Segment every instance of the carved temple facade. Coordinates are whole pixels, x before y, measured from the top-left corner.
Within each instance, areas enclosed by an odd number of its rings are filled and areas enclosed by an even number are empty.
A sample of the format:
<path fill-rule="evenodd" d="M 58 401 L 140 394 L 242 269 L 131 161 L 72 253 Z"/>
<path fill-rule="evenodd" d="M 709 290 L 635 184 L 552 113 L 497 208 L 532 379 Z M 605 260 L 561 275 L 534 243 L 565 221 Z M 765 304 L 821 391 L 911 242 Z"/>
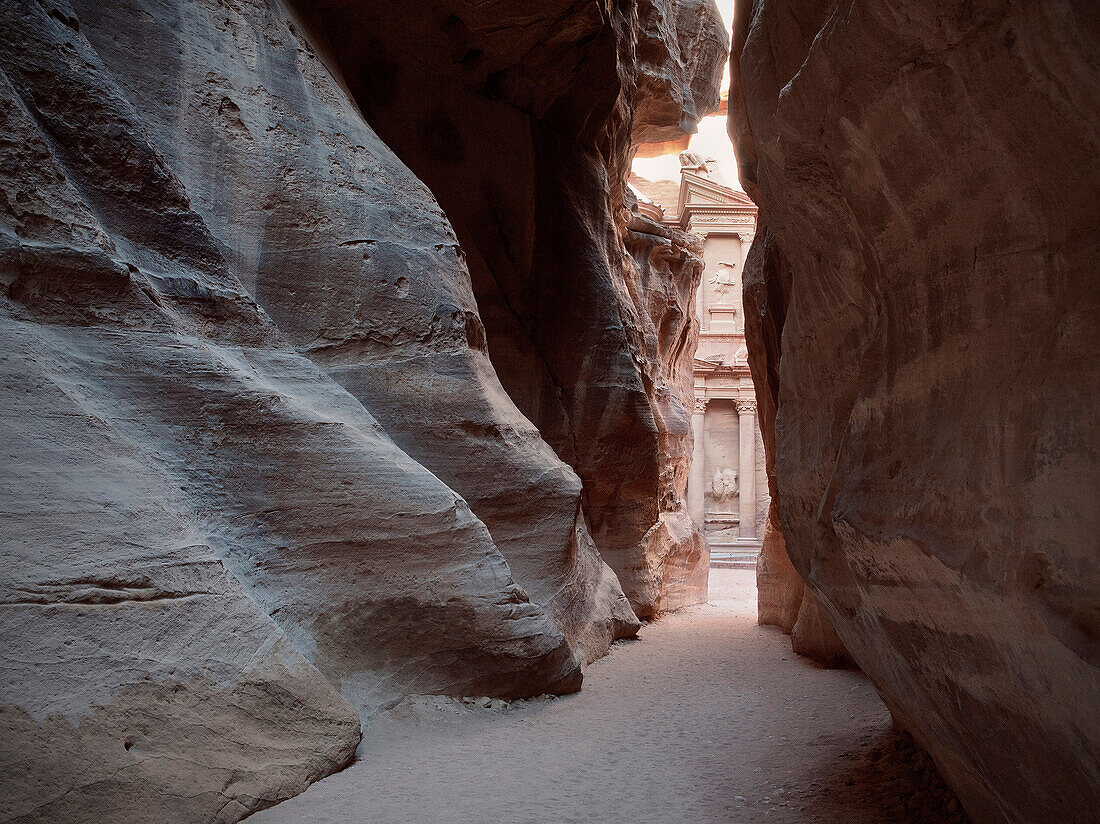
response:
<path fill-rule="evenodd" d="M 639 198 L 639 208 L 650 217 L 703 238 L 705 267 L 695 309 L 701 334 L 694 362 L 694 454 L 688 488 L 688 504 L 692 515 L 702 527 L 714 562 L 753 563 L 759 550 L 769 499 L 762 443 L 756 416 L 756 402 L 745 348 L 742 282 L 744 263 L 755 232 L 757 208 L 745 194 L 720 183 L 712 164 L 689 152 L 684 152 L 678 191 L 674 183 L 649 181 L 633 175 L 630 181 Z"/>

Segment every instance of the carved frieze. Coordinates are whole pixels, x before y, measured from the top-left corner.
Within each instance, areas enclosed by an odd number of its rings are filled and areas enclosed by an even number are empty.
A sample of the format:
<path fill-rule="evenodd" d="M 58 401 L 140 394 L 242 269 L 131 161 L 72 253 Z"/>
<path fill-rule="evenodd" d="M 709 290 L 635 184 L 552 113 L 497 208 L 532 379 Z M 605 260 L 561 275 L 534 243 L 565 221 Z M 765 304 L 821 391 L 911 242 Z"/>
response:
<path fill-rule="evenodd" d="M 711 224 L 716 223 L 743 224 L 755 226 L 755 216 L 751 214 L 738 214 L 734 215 L 724 214 L 699 214 L 693 213 L 690 219 L 692 224 L 699 223 Z"/>

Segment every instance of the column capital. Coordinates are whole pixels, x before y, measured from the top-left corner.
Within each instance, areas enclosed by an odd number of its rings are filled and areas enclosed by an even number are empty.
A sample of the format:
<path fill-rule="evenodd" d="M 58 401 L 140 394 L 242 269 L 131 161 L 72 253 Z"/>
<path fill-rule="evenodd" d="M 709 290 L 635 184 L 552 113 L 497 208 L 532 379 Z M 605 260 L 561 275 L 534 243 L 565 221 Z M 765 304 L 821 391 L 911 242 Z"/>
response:
<path fill-rule="evenodd" d="M 735 399 L 735 405 L 740 415 L 755 414 L 757 408 L 757 404 L 756 400 L 742 399 Z"/>
<path fill-rule="evenodd" d="M 704 414 L 709 400 L 707 397 L 695 396 L 694 399 L 693 414 Z"/>

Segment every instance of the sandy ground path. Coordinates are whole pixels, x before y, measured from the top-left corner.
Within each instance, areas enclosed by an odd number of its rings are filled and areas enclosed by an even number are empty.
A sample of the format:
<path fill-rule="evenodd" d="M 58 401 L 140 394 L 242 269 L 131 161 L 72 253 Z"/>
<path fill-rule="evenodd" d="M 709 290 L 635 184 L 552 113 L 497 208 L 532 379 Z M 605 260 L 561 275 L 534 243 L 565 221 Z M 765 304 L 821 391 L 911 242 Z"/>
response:
<path fill-rule="evenodd" d="M 790 652 L 789 639 L 775 629 L 756 626 L 754 572 L 713 569 L 711 573 L 711 602 L 673 614 L 643 628 L 640 640 L 616 644 L 612 654 L 588 667 L 581 693 L 562 698 L 515 702 L 490 708 L 439 698 L 413 698 L 377 719 L 368 730 L 355 764 L 297 797 L 249 818 L 250 824 L 412 824 L 659 824 L 700 824 L 767 821 L 854 824 L 907 821 L 938 822 L 963 820 L 927 759 L 891 732 L 889 715 L 867 679 L 858 672 L 819 669 Z"/>

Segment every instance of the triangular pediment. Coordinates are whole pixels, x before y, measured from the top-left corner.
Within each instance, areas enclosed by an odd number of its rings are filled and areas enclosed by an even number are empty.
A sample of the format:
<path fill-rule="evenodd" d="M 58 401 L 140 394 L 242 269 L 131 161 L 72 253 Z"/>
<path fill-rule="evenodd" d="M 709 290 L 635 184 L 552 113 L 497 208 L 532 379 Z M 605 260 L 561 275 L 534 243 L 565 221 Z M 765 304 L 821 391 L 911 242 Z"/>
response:
<path fill-rule="evenodd" d="M 722 355 L 713 355 L 707 358 L 699 358 L 697 357 L 693 359 L 693 371 L 697 373 L 706 372 L 727 372 L 732 371 L 735 365 L 730 363 L 726 363 Z"/>
<path fill-rule="evenodd" d="M 678 210 L 681 214 L 687 206 L 697 205 L 747 206 L 755 209 L 755 204 L 743 193 L 718 183 L 703 176 L 684 170 L 682 174 L 678 206 Z"/>
<path fill-rule="evenodd" d="M 725 205 L 730 203 L 730 200 L 722 197 L 713 193 L 689 186 L 687 198 L 687 204 L 689 205 L 702 203 L 716 205 Z"/>

